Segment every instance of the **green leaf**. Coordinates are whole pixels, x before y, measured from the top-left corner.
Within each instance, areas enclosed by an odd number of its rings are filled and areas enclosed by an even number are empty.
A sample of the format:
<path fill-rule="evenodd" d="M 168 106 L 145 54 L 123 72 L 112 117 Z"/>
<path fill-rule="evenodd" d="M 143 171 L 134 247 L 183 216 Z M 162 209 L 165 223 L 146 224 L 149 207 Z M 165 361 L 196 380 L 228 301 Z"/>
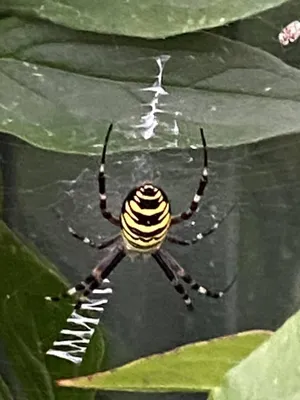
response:
<path fill-rule="evenodd" d="M 167 40 L 151 42 L 143 40 L 105 36 L 69 30 L 49 23 L 31 22 L 11 18 L 0 21 L 0 128 L 42 148 L 65 152 L 98 154 L 107 128 L 112 120 L 115 124 L 109 151 L 152 150 L 175 147 L 184 148 L 200 144 L 199 125 L 204 126 L 209 146 L 232 146 L 300 131 L 299 94 L 300 71 L 288 66 L 276 58 L 255 48 L 214 35 L 206 33 L 193 34 Z M 162 96 L 163 109 L 169 113 L 158 115 L 160 123 L 153 138 L 145 140 L 139 130 L 131 126 L 140 122 L 140 117 L 146 108 L 141 105 L 153 100 L 153 93 L 140 90 L 153 85 L 157 71 L 155 57 L 166 53 L 172 58 L 166 63 L 163 84 L 169 95 Z M 180 130 L 180 135 L 175 135 L 172 131 L 176 111 Z"/>
<path fill-rule="evenodd" d="M 234 335 L 220 338 L 205 342 L 200 342 L 183 346 L 163 354 L 158 354 L 135 361 L 113 370 L 79 378 L 59 380 L 58 384 L 62 386 L 87 388 L 95 388 L 103 390 L 144 391 L 150 392 L 155 391 L 207 391 L 218 385 L 226 372 L 233 366 L 244 358 L 271 335 L 269 331 L 250 331 Z"/>
<path fill-rule="evenodd" d="M 158 0 L 134 0 L 128 1 L 112 0 L 108 2 L 104 0 L 95 2 L 91 0 L 87 0 L 83 2 L 79 0 L 67 1 L 46 2 L 42 0 L 33 0 L 29 2 L 25 0 L 2 0 L 0 7 L 2 13 L 14 11 L 18 14 L 36 16 L 47 19 L 57 23 L 77 29 L 109 34 L 117 34 L 129 36 L 137 36 L 147 38 L 160 38 L 222 25 L 240 19 L 253 15 L 270 8 L 278 6 L 288 0 L 274 0 L 270 1 L 252 0 L 236 0 L 233 5 L 226 0 L 212 0 L 185 2 L 178 0 L 166 0 L 162 2 Z"/>
<path fill-rule="evenodd" d="M 103 356 L 103 340 L 98 331 L 93 339 L 84 362 L 80 368 L 68 362 L 45 354 L 52 345 L 53 341 L 57 339 L 61 329 L 66 326 L 66 320 L 72 310 L 72 306 L 64 303 L 56 304 L 44 300 L 45 296 L 58 293 L 65 288 L 61 279 L 49 263 L 24 246 L 20 240 L 0 220 L 0 249 L 1 271 L 0 294 L 0 338 L 4 344 L 11 368 L 11 372 L 18 380 L 28 400 L 44 400 L 63 399 L 63 391 L 56 387 L 52 381 L 62 374 L 74 377 L 84 371 L 93 371 L 100 366 Z M 94 399 L 94 393 L 84 393 L 84 400 Z M 74 391 L 72 399 L 77 399 L 78 391 Z M 78 398 L 83 399 L 82 394 Z"/>
<path fill-rule="evenodd" d="M 236 367 L 229 371 L 226 377 L 224 385 L 213 392 L 211 399 L 216 400 L 272 400 L 276 399 L 285 400 L 296 400 L 300 398 L 299 362 L 300 344 L 299 338 L 300 326 L 300 311 L 286 321 L 284 325 L 266 342 Z"/>
<path fill-rule="evenodd" d="M 13 400 L 13 398 L 12 394 L 9 389 L 4 380 L 0 374 L 0 396 L 1 400 Z"/>
<path fill-rule="evenodd" d="M 0 218 L 2 218 L 3 204 L 3 172 L 1 168 L 0 170 Z"/>

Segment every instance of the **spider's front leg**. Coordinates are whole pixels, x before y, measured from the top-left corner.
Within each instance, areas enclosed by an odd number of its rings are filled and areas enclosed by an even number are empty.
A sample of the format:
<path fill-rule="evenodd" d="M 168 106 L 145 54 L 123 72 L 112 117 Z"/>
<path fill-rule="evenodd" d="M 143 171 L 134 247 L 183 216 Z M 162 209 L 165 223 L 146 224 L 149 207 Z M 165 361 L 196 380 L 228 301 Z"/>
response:
<path fill-rule="evenodd" d="M 201 137 L 202 141 L 204 156 L 204 161 L 202 173 L 200 179 L 198 188 L 190 205 L 189 209 L 176 216 L 173 216 L 171 220 L 171 225 L 174 225 L 190 218 L 194 213 L 197 209 L 200 201 L 204 193 L 205 188 L 208 182 L 208 157 L 205 137 L 204 136 L 204 132 L 202 128 L 200 128 Z"/>
<path fill-rule="evenodd" d="M 120 226 L 120 219 L 112 214 L 111 212 L 107 210 L 106 200 L 107 200 L 105 184 L 106 183 L 105 172 L 105 160 L 107 147 L 111 131 L 112 131 L 113 125 L 114 124 L 110 124 L 109 128 L 106 135 L 102 153 L 101 163 L 98 174 L 98 178 L 99 194 L 100 202 L 99 204 L 101 212 L 104 218 L 108 220 L 113 224 L 117 226 Z"/>

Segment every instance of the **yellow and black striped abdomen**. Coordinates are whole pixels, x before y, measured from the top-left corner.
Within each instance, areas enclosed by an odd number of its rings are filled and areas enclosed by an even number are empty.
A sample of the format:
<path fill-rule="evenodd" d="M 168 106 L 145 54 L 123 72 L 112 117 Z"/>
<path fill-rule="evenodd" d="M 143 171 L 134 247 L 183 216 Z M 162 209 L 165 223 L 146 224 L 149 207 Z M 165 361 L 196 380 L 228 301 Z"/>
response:
<path fill-rule="evenodd" d="M 154 186 L 150 183 L 146 183 L 141 186 L 134 189 L 130 192 L 124 201 L 121 213 L 121 221 L 122 235 L 129 249 L 140 251 L 150 251 L 153 249 L 158 248 L 164 239 L 170 226 L 171 216 L 170 204 L 166 195 L 160 188 Z"/>

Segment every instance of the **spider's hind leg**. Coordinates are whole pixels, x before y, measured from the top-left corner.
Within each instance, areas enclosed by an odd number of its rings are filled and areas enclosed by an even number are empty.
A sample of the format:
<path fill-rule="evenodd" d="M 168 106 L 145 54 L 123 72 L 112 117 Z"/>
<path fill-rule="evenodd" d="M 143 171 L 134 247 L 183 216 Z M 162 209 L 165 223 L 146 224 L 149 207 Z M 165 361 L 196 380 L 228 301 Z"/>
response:
<path fill-rule="evenodd" d="M 79 283 L 57 296 L 50 297 L 46 297 L 46 299 L 55 302 L 59 301 L 64 298 L 75 298 L 77 301 L 75 305 L 75 309 L 81 308 L 82 302 L 89 302 L 88 296 L 96 289 L 101 285 L 102 279 L 97 280 L 97 278 L 92 274 L 91 274 Z"/>
<path fill-rule="evenodd" d="M 191 299 L 187 293 L 183 285 L 178 281 L 178 277 L 174 272 L 174 271 L 170 266 L 167 261 L 168 261 L 160 249 L 157 252 L 152 254 L 153 257 L 161 268 L 167 277 L 170 281 L 176 291 L 180 294 L 188 309 L 188 310 L 192 311 L 193 309 L 193 305 Z"/>
<path fill-rule="evenodd" d="M 84 280 L 60 295 L 55 297 L 48 297 L 46 298 L 52 301 L 58 301 L 63 298 L 70 297 L 74 297 L 78 300 L 74 308 L 80 308 L 82 302 L 87 300 L 88 296 L 97 288 L 99 287 L 104 279 L 107 278 L 112 271 L 126 255 L 121 241 L 119 241 L 118 244 L 111 245 L 110 252 L 99 263 L 93 270 L 91 274 L 87 276 Z"/>
<path fill-rule="evenodd" d="M 184 274 L 180 275 L 179 275 L 184 282 L 188 284 L 191 288 L 192 289 L 205 296 L 217 299 L 221 298 L 225 294 L 229 291 L 234 284 L 237 278 L 237 273 L 234 277 L 230 283 L 222 290 L 218 291 L 209 289 L 206 287 L 199 285 L 189 274 L 184 271 Z"/>
<path fill-rule="evenodd" d="M 155 254 L 159 253 L 160 258 L 177 277 L 181 279 L 191 287 L 192 289 L 205 296 L 217 299 L 221 298 L 226 293 L 229 291 L 236 281 L 237 277 L 237 272 L 231 282 L 222 290 L 218 291 L 210 289 L 201 285 L 194 280 L 178 263 L 165 249 L 161 249 Z"/>

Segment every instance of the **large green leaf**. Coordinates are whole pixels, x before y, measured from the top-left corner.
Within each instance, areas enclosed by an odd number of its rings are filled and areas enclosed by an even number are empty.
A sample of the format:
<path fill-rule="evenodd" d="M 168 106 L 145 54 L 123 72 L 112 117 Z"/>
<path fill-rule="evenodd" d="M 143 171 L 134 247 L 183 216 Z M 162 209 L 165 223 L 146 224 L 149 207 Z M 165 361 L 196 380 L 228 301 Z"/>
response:
<path fill-rule="evenodd" d="M 94 371 L 99 368 L 103 357 L 103 342 L 101 335 L 97 332 L 91 344 L 85 361 L 80 368 L 64 360 L 44 355 L 52 345 L 53 341 L 57 339 L 59 332 L 66 325 L 66 319 L 72 311 L 71 305 L 49 303 L 44 299 L 45 295 L 57 293 L 64 288 L 62 280 L 49 264 L 44 260 L 36 256 L 33 251 L 26 248 L 14 234 L 0 220 L 0 243 L 1 265 L 0 304 L 1 315 L 0 324 L 0 337 L 5 346 L 6 352 L 9 358 L 10 373 L 14 375 L 21 385 L 19 396 L 23 398 L 25 393 L 28 400 L 49 400 L 65 398 L 63 391 L 53 385 L 53 379 L 57 378 L 61 373 L 74 376 L 85 371 Z M 72 393 L 72 399 L 83 398 L 89 400 L 95 398 L 92 392 L 79 395 L 78 390 Z M 0 390 L 8 395 L 8 388 L 1 382 Z"/>
<path fill-rule="evenodd" d="M 250 331 L 235 335 L 216 339 L 206 342 L 200 342 L 183 346 L 169 352 L 148 357 L 135 361 L 116 369 L 80 378 L 60 380 L 58 384 L 62 386 L 87 388 L 95 388 L 105 390 L 140 391 L 207 391 L 219 385 L 224 375 L 230 368 L 243 359 L 270 336 L 270 332 L 264 331 Z"/>
<path fill-rule="evenodd" d="M 200 33 L 162 41 L 151 42 L 137 39 L 119 38 L 74 31 L 58 27 L 49 23 L 31 22 L 11 18 L 0 21 L 0 128 L 4 131 L 16 135 L 37 146 L 58 151 L 85 153 L 98 153 L 103 141 L 103 137 L 110 121 L 116 122 L 109 151 L 122 151 L 138 149 L 159 149 L 169 147 L 184 147 L 200 143 L 199 124 L 205 128 L 209 146 L 231 146 L 300 131 L 299 97 L 300 72 L 261 50 L 208 33 Z M 158 69 L 154 58 L 166 53 L 171 56 L 165 67 L 164 86 L 169 94 L 162 97 L 163 108 L 170 114 L 158 114 L 160 123 L 157 135 L 148 141 L 131 124 L 138 124 L 140 115 L 146 110 L 140 105 L 153 99 L 153 92 L 144 92 L 140 90 L 153 84 Z M 172 130 L 175 112 L 182 113 L 178 117 L 180 135 L 176 135 Z"/>
<path fill-rule="evenodd" d="M 216 389 L 211 397 L 214 400 L 272 400 L 276 399 L 285 400 L 296 400 L 300 398 L 299 362 L 300 344 L 299 338 L 300 326 L 300 311 L 293 316 L 266 342 L 240 364 L 228 372 L 224 385 L 220 388 Z"/>
<path fill-rule="evenodd" d="M 3 204 L 3 176 L 2 169 L 0 169 L 0 218 L 2 218 Z"/>
<path fill-rule="evenodd" d="M 126 1 L 114 0 L 109 1 L 101 0 L 96 1 L 90 0 L 83 1 L 77 0 L 70 2 L 66 0 L 55 1 L 33 0 L 29 2 L 25 0 L 2 0 L 0 6 L 1 12 L 13 11 L 19 14 L 30 15 L 48 19 L 54 22 L 77 29 L 113 34 L 117 34 L 150 38 L 161 38 L 169 36 L 225 24 L 232 21 L 256 14 L 262 11 L 283 4 L 286 0 L 238 0 L 233 4 L 226 0 L 183 1 L 179 0 L 137 0 Z"/>

